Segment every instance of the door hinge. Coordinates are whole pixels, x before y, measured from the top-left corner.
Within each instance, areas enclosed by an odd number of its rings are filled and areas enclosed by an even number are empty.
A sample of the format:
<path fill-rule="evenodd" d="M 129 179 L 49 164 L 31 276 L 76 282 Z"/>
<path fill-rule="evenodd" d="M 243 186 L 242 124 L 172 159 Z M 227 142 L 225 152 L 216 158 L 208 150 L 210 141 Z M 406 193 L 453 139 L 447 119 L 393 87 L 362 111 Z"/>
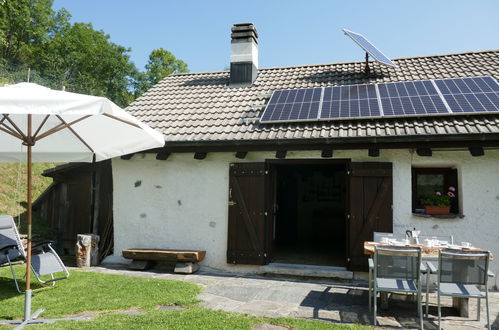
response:
<path fill-rule="evenodd" d="M 237 204 L 233 201 L 229 201 L 228 204 L 229 206 L 233 206 Z"/>

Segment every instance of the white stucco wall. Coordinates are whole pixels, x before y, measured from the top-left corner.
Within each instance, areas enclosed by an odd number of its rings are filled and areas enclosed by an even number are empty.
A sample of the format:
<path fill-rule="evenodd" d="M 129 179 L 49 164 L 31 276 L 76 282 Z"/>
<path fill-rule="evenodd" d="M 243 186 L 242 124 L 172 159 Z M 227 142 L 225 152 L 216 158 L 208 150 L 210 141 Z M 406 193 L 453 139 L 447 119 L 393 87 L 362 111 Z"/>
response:
<path fill-rule="evenodd" d="M 154 154 L 136 155 L 130 160 L 113 159 L 115 254 L 113 260 L 120 260 L 122 250 L 128 248 L 155 248 L 200 249 L 208 251 L 202 266 L 237 272 L 257 272 L 259 267 L 226 264 L 228 208 L 227 203 L 229 176 L 229 166 L 230 162 L 261 161 L 274 158 L 274 152 L 250 152 L 244 160 L 235 158 L 233 153 L 209 153 L 205 160 L 193 160 L 193 154 L 173 154 L 165 161 L 157 161 Z M 499 275 L 499 150 L 487 150 L 484 157 L 472 157 L 468 151 L 434 151 L 432 157 L 420 157 L 410 150 L 382 150 L 379 158 L 368 157 L 365 150 L 353 151 L 335 151 L 334 158 L 349 158 L 353 161 L 389 161 L 393 163 L 393 201 L 394 233 L 405 233 L 406 229 L 415 227 L 428 235 L 454 235 L 455 242 L 468 241 L 493 252 L 496 257 L 491 269 Z M 411 210 L 411 166 L 445 167 L 449 166 L 458 168 L 461 210 L 465 217 L 458 219 L 432 219 L 413 217 Z M 298 158 L 320 158 L 320 151 L 288 152 L 287 159 Z M 499 284 L 496 276 L 495 285 Z"/>

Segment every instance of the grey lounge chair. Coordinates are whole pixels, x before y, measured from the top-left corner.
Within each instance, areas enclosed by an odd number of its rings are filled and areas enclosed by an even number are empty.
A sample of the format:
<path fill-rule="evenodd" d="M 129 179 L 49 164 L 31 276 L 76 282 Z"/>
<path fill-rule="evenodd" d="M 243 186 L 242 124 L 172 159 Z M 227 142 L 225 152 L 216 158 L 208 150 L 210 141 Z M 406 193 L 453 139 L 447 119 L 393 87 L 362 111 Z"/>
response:
<path fill-rule="evenodd" d="M 461 297 L 478 299 L 477 319 L 480 320 L 480 300 L 484 298 L 486 302 L 487 324 L 489 330 L 491 329 L 488 297 L 488 289 L 487 285 L 488 279 L 491 275 L 488 268 L 489 266 L 490 253 L 487 251 L 466 251 L 445 249 L 439 252 L 438 271 L 438 288 L 437 293 L 438 315 L 438 326 L 441 330 L 441 296 Z M 480 290 L 480 286 L 484 286 L 485 294 Z"/>
<path fill-rule="evenodd" d="M 36 244 L 32 247 L 33 252 L 31 263 L 31 268 L 35 276 L 39 282 L 45 284 L 49 283 L 55 286 L 55 281 L 68 278 L 69 272 L 57 254 L 51 246 L 51 242 L 45 242 Z M 7 215 L 0 215 L 0 267 L 4 267 L 9 266 L 18 292 L 22 292 L 19 286 L 13 266 L 13 262 L 21 260 L 25 262 L 26 256 L 25 250 L 23 246 L 13 218 Z M 62 275 L 57 277 L 55 275 Z"/>
<path fill-rule="evenodd" d="M 417 294 L 417 313 L 419 317 L 420 328 L 423 329 L 423 318 L 421 296 L 422 291 L 421 274 L 421 249 L 418 247 L 377 247 L 375 249 L 373 265 L 374 270 L 373 293 L 373 307 L 374 311 L 373 316 L 374 325 L 378 325 L 376 316 L 377 310 L 377 292 L 400 292 L 413 293 Z"/>

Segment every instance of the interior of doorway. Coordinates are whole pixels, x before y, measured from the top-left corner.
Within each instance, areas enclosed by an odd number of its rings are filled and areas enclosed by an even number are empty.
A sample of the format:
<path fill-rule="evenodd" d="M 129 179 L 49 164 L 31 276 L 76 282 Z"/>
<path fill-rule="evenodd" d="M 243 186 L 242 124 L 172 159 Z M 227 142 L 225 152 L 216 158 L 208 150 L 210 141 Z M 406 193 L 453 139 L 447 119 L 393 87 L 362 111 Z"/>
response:
<path fill-rule="evenodd" d="M 283 263 L 334 266 L 346 266 L 346 198 L 346 163 L 321 163 L 319 164 L 280 164 L 275 167 L 276 173 L 276 205 L 274 235 L 274 262 Z"/>

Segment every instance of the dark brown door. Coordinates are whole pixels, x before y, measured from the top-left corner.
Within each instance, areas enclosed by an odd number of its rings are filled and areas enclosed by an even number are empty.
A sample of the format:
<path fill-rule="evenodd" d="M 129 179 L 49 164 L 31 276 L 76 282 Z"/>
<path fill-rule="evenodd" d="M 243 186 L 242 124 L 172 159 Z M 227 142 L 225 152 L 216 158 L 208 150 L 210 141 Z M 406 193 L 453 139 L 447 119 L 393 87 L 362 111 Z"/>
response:
<path fill-rule="evenodd" d="M 393 228 L 392 199 L 392 163 L 382 162 L 352 162 L 350 165 L 349 175 L 350 179 L 349 195 L 349 269 L 366 271 L 368 266 L 367 257 L 364 253 L 363 245 L 364 241 L 369 241 L 373 239 L 373 232 L 392 232 Z"/>
<path fill-rule="evenodd" d="M 266 172 L 265 163 L 234 163 L 230 165 L 229 192 L 229 211 L 228 234 L 227 262 L 238 264 L 250 264 L 261 265 L 267 263 L 266 242 L 266 191 Z"/>

